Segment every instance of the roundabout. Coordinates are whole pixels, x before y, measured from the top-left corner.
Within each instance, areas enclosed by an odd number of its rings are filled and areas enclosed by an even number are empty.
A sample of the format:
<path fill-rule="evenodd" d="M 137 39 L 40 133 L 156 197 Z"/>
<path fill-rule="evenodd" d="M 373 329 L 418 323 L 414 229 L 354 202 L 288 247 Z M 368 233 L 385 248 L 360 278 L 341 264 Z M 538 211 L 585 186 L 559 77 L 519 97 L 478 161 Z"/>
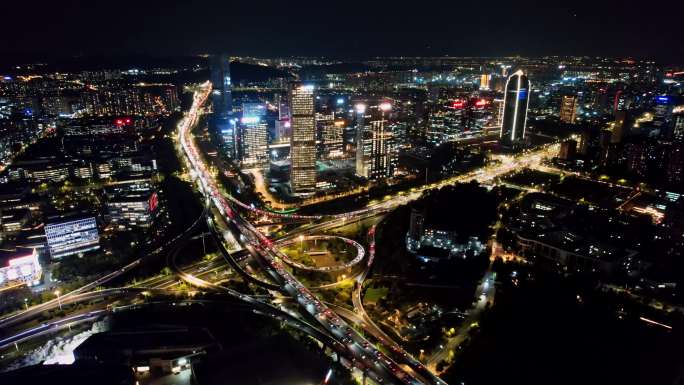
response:
<path fill-rule="evenodd" d="M 303 236 L 283 242 L 277 244 L 279 251 L 279 255 L 285 264 L 295 268 L 307 271 L 331 273 L 347 270 L 355 266 L 365 258 L 365 251 L 362 245 L 355 241 L 344 237 L 328 235 L 317 235 L 315 236 Z M 325 248 L 318 250 L 304 250 L 304 243 L 317 245 L 320 241 L 326 243 L 332 242 L 357 251 L 355 257 L 348 261 L 339 263 L 335 260 L 336 264 L 331 264 L 324 266 L 316 266 L 313 264 L 318 263 L 325 258 L 330 259 L 332 252 Z M 293 250 L 299 246 L 300 250 L 297 253 L 302 254 L 313 262 L 308 264 L 295 260 L 283 250 Z"/>

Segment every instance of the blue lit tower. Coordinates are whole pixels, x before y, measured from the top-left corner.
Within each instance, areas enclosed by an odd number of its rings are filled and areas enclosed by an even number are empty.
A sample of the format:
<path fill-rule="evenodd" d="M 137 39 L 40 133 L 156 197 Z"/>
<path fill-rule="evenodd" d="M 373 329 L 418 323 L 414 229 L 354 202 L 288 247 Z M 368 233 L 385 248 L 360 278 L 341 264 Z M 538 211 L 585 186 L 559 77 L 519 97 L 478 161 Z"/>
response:
<path fill-rule="evenodd" d="M 212 85 L 212 97 L 213 115 L 210 122 L 210 127 L 221 139 L 221 150 L 228 156 L 234 159 L 238 159 L 239 145 L 240 139 L 238 130 L 236 126 L 236 119 L 232 116 L 233 112 L 232 103 L 232 87 L 230 71 L 230 60 L 228 55 L 223 54 L 211 56 L 209 61 L 210 69 L 210 77 Z"/>
<path fill-rule="evenodd" d="M 226 117 L 232 113 L 232 91 L 230 69 L 230 58 L 226 55 L 213 55 L 210 60 L 211 80 L 213 90 L 212 95 L 212 100 L 214 111 L 214 113 L 221 117 Z"/>
<path fill-rule="evenodd" d="M 263 103 L 243 103 L 242 108 L 242 115 L 239 126 L 239 135 L 241 139 L 241 148 L 242 150 L 240 154 L 242 166 L 257 166 L 266 164 L 268 161 L 268 126 L 265 119 L 266 111 L 266 105 Z"/>
<path fill-rule="evenodd" d="M 503 119 L 500 134 L 500 140 L 505 145 L 512 145 L 521 141 L 525 138 L 526 130 L 527 113 L 529 105 L 529 94 L 531 87 L 531 83 L 522 70 L 518 70 L 508 78 L 505 89 Z"/>

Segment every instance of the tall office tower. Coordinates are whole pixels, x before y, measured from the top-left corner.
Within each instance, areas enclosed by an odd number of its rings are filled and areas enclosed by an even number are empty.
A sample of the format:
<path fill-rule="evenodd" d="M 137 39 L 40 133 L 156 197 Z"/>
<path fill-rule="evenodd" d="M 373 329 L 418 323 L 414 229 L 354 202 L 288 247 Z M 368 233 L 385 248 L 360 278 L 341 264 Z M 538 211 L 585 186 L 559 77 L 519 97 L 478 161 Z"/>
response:
<path fill-rule="evenodd" d="M 374 180 L 384 179 L 394 176 L 397 162 L 397 158 L 396 145 L 394 135 L 389 129 L 385 115 L 391 108 L 390 103 L 383 103 L 378 106 L 380 120 L 371 120 L 370 127 L 372 133 L 371 152 L 371 158 L 369 174 L 369 179 Z"/>
<path fill-rule="evenodd" d="M 278 120 L 282 121 L 289 120 L 290 116 L 290 109 L 288 104 L 287 95 L 277 94 L 275 97 L 275 103 L 278 108 Z"/>
<path fill-rule="evenodd" d="M 211 96 L 213 109 L 213 115 L 210 121 L 210 128 L 219 134 L 222 140 L 220 147 L 224 154 L 233 159 L 239 159 L 239 130 L 237 126 L 236 121 L 232 116 L 233 111 L 232 106 L 232 89 L 230 73 L 230 64 L 228 55 L 215 55 L 210 58 L 210 77 L 212 85 L 212 92 Z"/>
<path fill-rule="evenodd" d="M 673 139 L 676 141 L 684 141 L 684 113 L 680 113 L 682 114 L 675 115 L 674 122 L 675 120 L 673 131 Z"/>
<path fill-rule="evenodd" d="M 241 161 L 243 166 L 259 166 L 268 163 L 268 128 L 267 123 L 264 117 L 266 114 L 266 106 L 262 103 L 243 103 L 242 110 L 243 108 L 242 117 L 240 121 L 240 135 L 242 148 L 241 155 Z"/>
<path fill-rule="evenodd" d="M 291 136 L 291 124 L 289 120 L 276 120 L 274 123 L 274 143 L 282 143 L 284 142 L 289 143 Z"/>
<path fill-rule="evenodd" d="M 567 95 L 562 98 L 560 113 L 560 118 L 561 122 L 571 124 L 575 123 L 578 105 L 578 97 L 575 95 Z"/>
<path fill-rule="evenodd" d="M 623 90 L 616 90 L 613 102 L 613 112 L 628 110 L 632 107 L 632 99 L 631 95 Z"/>
<path fill-rule="evenodd" d="M 511 145 L 521 141 L 525 138 L 526 130 L 527 113 L 529 105 L 529 92 L 531 88 L 531 83 L 522 70 L 518 70 L 509 77 L 506 84 L 504 99 L 504 107 L 500 137 L 503 144 L 507 145 Z"/>
<path fill-rule="evenodd" d="M 315 191 L 316 179 L 316 173 L 315 162 L 316 158 L 315 133 L 314 92 L 313 86 L 299 83 L 293 83 L 290 88 L 289 96 L 292 134 L 290 151 L 291 163 L 290 181 L 292 192 L 299 195 L 312 193 Z"/>
<path fill-rule="evenodd" d="M 674 130 L 675 120 L 673 119 L 674 115 L 674 98 L 667 95 L 662 95 L 655 98 L 654 114 L 653 125 L 658 128 L 661 136 L 670 139 L 674 138 Z"/>
<path fill-rule="evenodd" d="M 241 160 L 243 166 L 260 166 L 268 163 L 268 125 L 265 118 L 267 111 L 266 105 L 262 103 L 247 102 L 242 104 L 242 115 L 240 128 Z"/>
<path fill-rule="evenodd" d="M 492 125 L 500 128 L 503 122 L 503 113 L 504 103 L 503 99 L 492 99 Z"/>
<path fill-rule="evenodd" d="M 482 74 L 480 78 L 480 90 L 490 90 L 490 85 L 491 75 L 489 74 Z"/>
<path fill-rule="evenodd" d="M 221 139 L 220 147 L 224 154 L 225 154 L 232 159 L 239 160 L 240 154 L 240 131 L 237 118 L 231 117 L 225 117 L 223 118 L 215 116 L 210 121 L 210 127 L 218 132 Z"/>
<path fill-rule="evenodd" d="M 291 137 L 291 133 L 290 110 L 287 99 L 287 95 L 277 94 L 276 93 L 274 102 L 278 109 L 278 118 L 275 122 L 274 127 L 274 142 L 277 143 L 289 142 Z"/>
<path fill-rule="evenodd" d="M 360 138 L 357 131 L 357 147 L 356 170 L 357 175 L 373 180 L 378 180 L 388 178 L 394 176 L 397 159 L 397 149 L 393 132 L 389 129 L 386 118 L 392 106 L 389 103 L 384 102 L 378 105 L 363 107 L 357 106 L 357 115 L 364 115 L 363 120 L 369 123 L 357 126 L 357 130 L 362 127 Z"/>
<path fill-rule="evenodd" d="M 394 134 L 395 144 L 397 147 L 397 149 L 404 148 L 409 148 L 411 147 L 409 139 L 409 122 L 397 122 L 390 125 L 390 129 Z"/>
<path fill-rule="evenodd" d="M 232 91 L 230 71 L 230 63 L 228 55 L 213 55 L 210 59 L 211 82 L 212 84 L 212 100 L 214 112 L 216 114 L 220 117 L 228 117 L 232 112 Z"/>
<path fill-rule="evenodd" d="M 344 121 L 338 120 L 336 122 L 334 112 L 329 114 L 316 114 L 317 142 L 318 154 L 322 159 L 338 158 L 342 156 Z"/>
<path fill-rule="evenodd" d="M 355 130 L 356 130 L 354 143 L 356 147 L 355 164 L 356 175 L 367 177 L 366 166 L 365 168 L 364 145 L 364 138 L 366 111 L 366 104 L 360 103 L 354 106 L 356 119 Z"/>

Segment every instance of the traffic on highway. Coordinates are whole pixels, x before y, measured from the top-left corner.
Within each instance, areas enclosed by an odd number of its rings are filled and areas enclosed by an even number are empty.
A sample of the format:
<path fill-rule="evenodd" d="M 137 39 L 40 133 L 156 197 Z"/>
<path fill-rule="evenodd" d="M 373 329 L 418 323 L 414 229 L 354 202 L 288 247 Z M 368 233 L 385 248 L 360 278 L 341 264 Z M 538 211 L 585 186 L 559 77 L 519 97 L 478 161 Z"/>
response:
<path fill-rule="evenodd" d="M 279 252 L 275 244 L 235 211 L 231 202 L 241 207 L 256 210 L 250 205 L 242 203 L 228 195 L 222 194 L 216 183 L 215 179 L 204 164 L 192 139 L 191 130 L 197 122 L 201 109 L 210 94 L 211 86 L 207 81 L 194 96 L 192 108 L 179 125 L 179 140 L 191 168 L 191 173 L 199 182 L 200 191 L 212 202 L 227 221 L 232 221 L 239 229 L 241 238 L 256 259 L 260 259 L 273 277 L 291 297 L 296 299 L 301 308 L 318 321 L 325 331 L 333 336 L 347 347 L 347 352 L 355 366 L 362 370 L 379 383 L 394 382 L 410 384 L 433 383 L 444 383 L 435 376 L 428 381 L 420 381 L 371 345 L 368 341 L 331 311 L 302 284 L 284 268 L 280 261 Z M 335 215 L 336 218 L 349 218 L 368 210 L 361 210 L 356 212 Z M 276 216 L 297 214 L 285 214 L 269 213 Z M 312 216 L 311 219 L 317 219 L 325 216 Z"/>
<path fill-rule="evenodd" d="M 212 171 L 206 166 L 193 138 L 192 131 L 197 125 L 211 91 L 211 86 L 209 82 L 201 85 L 194 94 L 192 106 L 179 123 L 177 137 L 192 178 L 196 182 L 208 205 L 213 206 L 215 210 L 206 209 L 194 225 L 173 239 L 169 245 L 186 239 L 202 220 L 206 221 L 227 263 L 250 282 L 267 289 L 272 294 L 264 298 L 244 294 L 201 278 L 226 266 L 220 261 L 203 261 L 181 270 L 172 258 L 170 263 L 176 272 L 176 276 L 158 277 L 146 281 L 144 286 L 92 290 L 137 267 L 141 263 L 142 257 L 125 266 L 58 298 L 0 319 L 0 327 L 8 327 L 34 318 L 41 313 L 63 305 L 101 298 L 138 294 L 150 290 L 166 291 L 178 284 L 177 278 L 199 288 L 224 292 L 246 304 L 262 314 L 287 321 L 299 329 L 320 340 L 346 358 L 352 365 L 377 383 L 428 384 L 446 384 L 419 361 L 407 353 L 378 327 L 364 311 L 361 299 L 361 288 L 375 257 L 375 242 L 371 242 L 367 253 L 358 242 L 343 238 L 344 242 L 356 249 L 357 255 L 350 261 L 336 266 L 322 267 L 305 266 L 291 260 L 280 251 L 283 246 L 303 240 L 323 239 L 330 236 L 312 235 L 315 231 L 321 231 L 386 213 L 398 206 L 419 198 L 425 191 L 468 180 L 488 183 L 500 176 L 519 169 L 540 167 L 543 161 L 557 152 L 557 144 L 550 144 L 517 156 L 498 156 L 492 164 L 471 172 L 394 195 L 360 209 L 344 213 L 311 215 L 275 212 L 258 208 L 258 202 L 245 203 L 220 188 Z M 378 340 L 377 348 L 291 274 L 285 264 L 301 269 L 330 272 L 347 269 L 357 265 L 365 259 L 365 264 L 361 272 L 353 277 L 356 281 L 352 297 L 355 312 L 340 313 Z M 105 316 L 110 309 L 100 309 L 70 316 L 36 326 L 0 340 L 0 348 L 49 333 L 53 333 L 77 323 L 92 321 Z M 240 209 L 268 217 L 312 221 L 288 233 L 280 240 L 272 240 L 263 234 L 247 219 L 240 214 Z M 268 282 L 243 269 L 223 245 L 228 231 L 232 232 L 232 238 L 262 266 L 264 273 L 272 279 Z M 298 305 L 300 312 L 296 313 L 282 304 L 275 306 L 270 301 L 275 293 L 284 294 Z M 218 215 L 227 226 L 219 232 L 211 215 Z M 167 248 L 160 248 L 151 253 L 166 252 Z M 369 233 L 370 239 L 374 240 L 374 226 Z"/>

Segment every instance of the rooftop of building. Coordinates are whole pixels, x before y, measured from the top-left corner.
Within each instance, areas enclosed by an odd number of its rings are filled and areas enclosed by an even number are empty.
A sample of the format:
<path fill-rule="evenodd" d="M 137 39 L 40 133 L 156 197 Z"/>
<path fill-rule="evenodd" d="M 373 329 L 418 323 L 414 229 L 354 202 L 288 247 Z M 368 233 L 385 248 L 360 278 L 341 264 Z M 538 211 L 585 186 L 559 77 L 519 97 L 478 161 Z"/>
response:
<path fill-rule="evenodd" d="M 71 212 L 61 213 L 49 216 L 46 218 L 45 223 L 46 225 L 55 224 L 74 221 L 78 220 L 85 219 L 93 218 L 95 216 L 87 212 L 83 212 L 79 211 L 77 212 Z"/>
<path fill-rule="evenodd" d="M 545 210 L 545 209 L 538 207 L 533 206 L 537 203 L 542 204 L 548 206 L 551 210 L 562 209 L 566 209 L 572 206 L 573 203 L 571 201 L 558 197 L 554 195 L 536 192 L 532 192 L 525 195 L 522 200 L 521 207 L 536 210 Z"/>
<path fill-rule="evenodd" d="M 32 255 L 34 251 L 33 249 L 22 248 L 18 247 L 8 248 L 3 245 L 0 249 L 0 267 L 4 267 L 8 265 L 9 261 L 13 259 Z"/>
<path fill-rule="evenodd" d="M 107 184 L 108 186 L 112 185 L 131 184 L 139 183 L 144 182 L 152 182 L 152 173 L 145 171 L 139 172 L 123 172 L 119 173 L 110 180 Z"/>
<path fill-rule="evenodd" d="M 137 202 L 148 201 L 155 192 L 153 189 L 147 189 L 145 190 L 135 191 L 124 193 L 120 193 L 111 195 L 108 199 L 108 203 L 116 203 Z"/>
<path fill-rule="evenodd" d="M 578 255 L 608 262 L 614 262 L 634 253 L 634 252 L 596 239 L 587 235 L 583 235 L 563 229 L 546 232 L 537 233 L 525 232 L 520 234 L 523 238 L 532 239 L 552 247 L 559 249 Z"/>

